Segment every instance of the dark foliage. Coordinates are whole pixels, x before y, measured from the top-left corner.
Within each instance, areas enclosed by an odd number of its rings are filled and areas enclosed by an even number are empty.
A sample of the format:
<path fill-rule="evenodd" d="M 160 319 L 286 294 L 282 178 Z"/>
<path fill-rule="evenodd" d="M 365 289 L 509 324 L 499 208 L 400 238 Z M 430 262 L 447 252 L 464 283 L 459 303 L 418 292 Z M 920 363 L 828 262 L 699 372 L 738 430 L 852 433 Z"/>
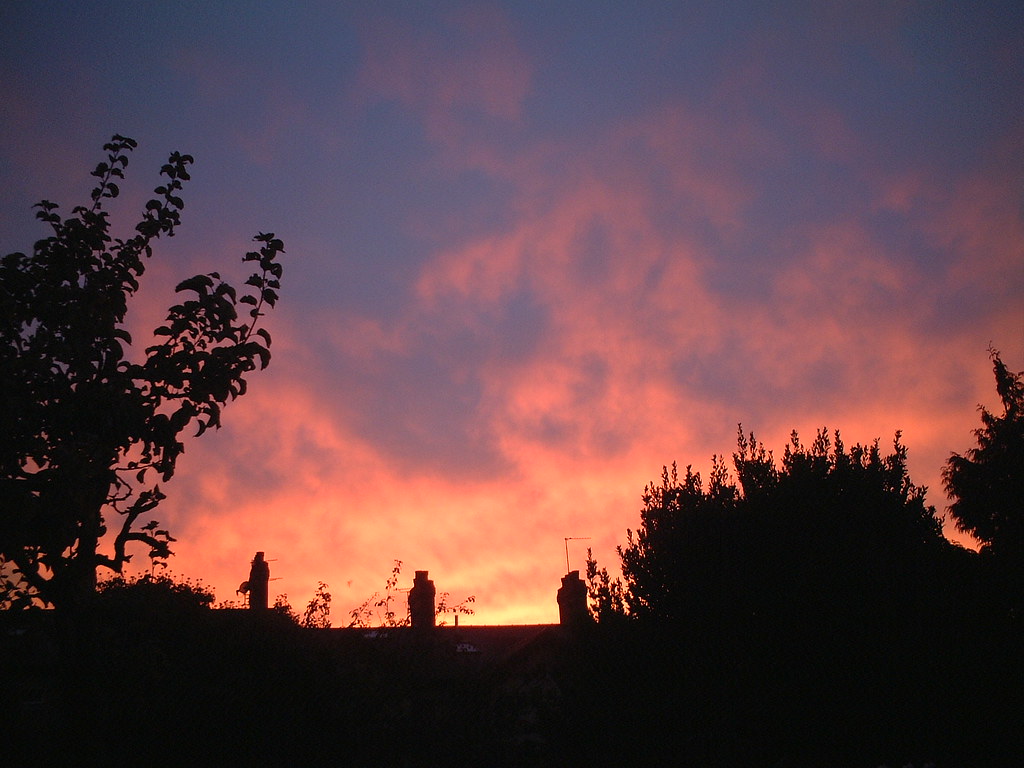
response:
<path fill-rule="evenodd" d="M 587 593 L 591 617 L 599 623 L 606 624 L 627 620 L 624 589 L 620 579 L 613 579 L 606 568 L 600 567 L 593 555 L 591 548 L 587 548 L 586 573 Z"/>
<path fill-rule="evenodd" d="M 0 432 L 4 437 L 0 451 L 0 573 L 4 581 L 3 598 L 9 607 L 43 603 L 59 606 L 86 602 L 94 590 L 99 566 L 120 573 L 133 543 L 143 545 L 154 560 L 168 557 L 174 538 L 149 516 L 164 497 L 159 483 L 172 478 L 187 429 L 219 428 L 222 405 L 246 392 L 246 374 L 269 363 L 270 334 L 258 325 L 265 309 L 276 304 L 282 268 L 277 259 L 284 246 L 272 233 L 255 236 L 260 248 L 243 256 L 255 269 L 242 296 L 214 272 L 181 281 L 176 290 L 188 297 L 170 308 L 165 324 L 153 331 L 159 341 L 135 356 L 124 320 L 157 238 L 174 235 L 184 203 L 180 195 L 193 157 L 174 152 L 159 172 L 166 180 L 156 188 L 130 238 L 112 238 L 106 205 L 117 196 L 134 140 L 116 135 L 104 148 L 109 155 L 91 173 L 98 181 L 88 206 L 78 206 L 64 219 L 53 202 L 39 202 L 36 216 L 53 231 L 28 253 L 9 253 L 0 262 Z M 109 525 L 113 528 L 110 553 L 99 551 Z M 238 317 L 238 303 L 249 305 L 246 317 Z"/>
<path fill-rule="evenodd" d="M 168 574 L 144 574 L 136 577 L 127 577 L 119 575 L 100 581 L 97 588 L 99 597 L 96 604 L 104 610 L 144 611 L 175 617 L 184 612 L 212 608 L 215 597 L 212 591 L 202 584 L 189 579 L 179 580 Z"/>
<path fill-rule="evenodd" d="M 808 448 L 794 433 L 779 466 L 762 444 L 740 432 L 733 463 L 739 483 L 733 481 L 723 461 L 716 456 L 707 486 L 689 467 L 681 478 L 674 466 L 664 470 L 661 482 L 645 488 L 640 529 L 627 532 L 627 545 L 619 549 L 626 586 L 625 601 L 632 615 L 683 624 L 696 617 L 753 623 L 793 611 L 833 613 L 837 610 L 875 613 L 922 584 L 919 569 L 931 553 L 944 545 L 940 521 L 924 500 L 924 490 L 913 485 L 906 470 L 907 453 L 897 433 L 891 454 L 883 455 L 877 443 L 846 449 L 839 435 L 821 430 Z"/>
<path fill-rule="evenodd" d="M 1008 370 L 995 349 L 990 350 L 997 390 L 1004 411 L 999 416 L 980 405 L 982 427 L 974 431 L 977 447 L 970 449 L 963 455 L 952 453 L 942 473 L 946 491 L 952 501 L 949 510 L 959 530 L 971 534 L 981 543 L 983 553 L 990 555 L 1000 569 L 1012 579 L 1018 602 L 1024 581 L 1024 391 L 1023 372 L 1014 373 Z"/>
<path fill-rule="evenodd" d="M 325 629 L 331 627 L 330 614 L 330 607 L 332 596 L 328 590 L 328 585 L 321 580 L 313 597 L 309 602 L 304 612 L 301 623 L 304 627 Z"/>
<path fill-rule="evenodd" d="M 822 430 L 808 447 L 794 434 L 779 463 L 762 444 L 740 432 L 733 463 L 736 480 L 717 456 L 706 483 L 696 472 L 665 468 L 661 481 L 645 488 L 640 526 L 620 549 L 624 581 L 613 580 L 594 563 L 588 565 L 599 633 L 612 640 L 597 644 L 597 668 L 619 671 L 601 675 L 601 694 L 622 704 L 595 729 L 604 756 L 614 755 L 619 740 L 647 733 L 619 752 L 620 759 L 657 760 L 669 754 L 686 765 L 869 765 L 935 761 L 942 765 L 999 765 L 999 756 L 1021 746 L 1014 720 L 1019 707 L 1022 664 L 1019 621 L 999 608 L 998 589 L 974 553 L 948 543 L 941 535 L 940 521 L 906 471 L 907 452 L 898 435 L 888 455 L 876 444 L 846 448 L 839 437 Z"/>

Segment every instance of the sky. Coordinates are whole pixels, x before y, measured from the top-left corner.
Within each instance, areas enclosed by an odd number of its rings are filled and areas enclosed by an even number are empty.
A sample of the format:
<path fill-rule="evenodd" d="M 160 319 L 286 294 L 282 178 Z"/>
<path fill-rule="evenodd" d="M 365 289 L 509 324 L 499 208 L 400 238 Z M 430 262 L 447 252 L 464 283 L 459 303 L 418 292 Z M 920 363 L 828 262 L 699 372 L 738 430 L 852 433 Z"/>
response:
<path fill-rule="evenodd" d="M 944 514 L 940 469 L 950 453 L 971 448 L 980 405 L 998 406 L 987 349 L 994 345 L 1012 370 L 1024 369 L 1024 10 L 1019 2 L 379 2 L 9 2 L 0 5 L 0 251 L 24 251 L 45 234 L 30 206 L 45 197 L 69 209 L 88 200 L 92 170 L 115 132 L 138 140 L 112 220 L 127 238 L 171 150 L 195 156 L 179 234 L 159 243 L 129 320 L 140 348 L 174 301 L 173 285 L 194 273 L 216 271 L 240 284 L 248 274 L 240 261 L 257 232 L 275 231 L 287 249 L 280 304 L 267 319 L 274 359 L 223 413 L 223 429 L 189 442 L 156 516 L 177 538 L 170 570 L 212 585 L 219 600 L 232 600 L 256 550 L 271 559 L 271 595 L 284 594 L 300 611 L 321 580 L 330 585 L 334 625 L 383 585 L 398 559 L 403 589 L 421 569 L 455 602 L 475 596 L 473 624 L 557 622 L 556 591 L 567 568 L 583 569 L 587 546 L 614 572 L 615 548 L 638 523 L 643 488 L 673 462 L 707 472 L 713 454 L 731 455 L 739 423 L 779 455 L 794 428 L 809 443 L 818 428 L 839 429 L 847 445 L 904 436 L 912 478 Z"/>

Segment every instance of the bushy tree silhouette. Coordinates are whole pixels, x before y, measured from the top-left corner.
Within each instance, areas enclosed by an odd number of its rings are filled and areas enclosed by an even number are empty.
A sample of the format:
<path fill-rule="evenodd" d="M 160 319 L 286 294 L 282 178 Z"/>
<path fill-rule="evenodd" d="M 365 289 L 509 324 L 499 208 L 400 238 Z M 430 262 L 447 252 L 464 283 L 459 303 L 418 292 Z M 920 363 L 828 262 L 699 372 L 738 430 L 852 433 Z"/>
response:
<path fill-rule="evenodd" d="M 0 260 L 0 513 L 0 569 L 7 604 L 82 604 L 95 591 L 97 568 L 105 567 L 119 573 L 132 555 L 126 550 L 133 542 L 147 547 L 150 558 L 167 558 L 173 537 L 149 516 L 164 497 L 158 482 L 172 478 L 185 430 L 194 425 L 198 434 L 220 426 L 221 406 L 246 392 L 246 374 L 269 363 L 271 338 L 259 319 L 277 302 L 283 245 L 271 232 L 254 237 L 260 248 L 243 256 L 256 267 L 241 296 L 214 271 L 180 282 L 176 290 L 190 297 L 171 307 L 165 324 L 153 331 L 160 341 L 135 356 L 124 319 L 157 238 L 174 235 L 184 204 L 180 194 L 194 158 L 174 152 L 159 171 L 164 178 L 127 241 L 111 237 L 106 203 L 117 197 L 134 140 L 116 135 L 104 147 L 108 157 L 91 172 L 98 180 L 89 206 L 77 206 L 63 219 L 55 202 L 41 201 L 36 216 L 53 230 L 51 235 L 36 242 L 32 253 L 11 252 Z M 112 523 L 114 530 L 110 553 L 100 552 L 100 543 Z M 237 303 L 250 305 L 247 317 L 238 317 Z"/>
<path fill-rule="evenodd" d="M 795 608 L 834 611 L 895 598 L 899 590 L 912 587 L 907 582 L 922 551 L 942 545 L 941 522 L 924 500 L 924 490 L 911 483 L 906 464 L 907 452 L 897 433 L 891 454 L 883 455 L 877 442 L 846 449 L 837 431 L 833 438 L 823 428 L 809 447 L 802 444 L 795 431 L 779 465 L 762 444 L 740 432 L 733 462 L 737 480 L 733 479 L 723 459 L 715 456 L 707 485 L 689 466 L 681 478 L 675 466 L 664 469 L 660 484 L 651 484 L 644 490 L 640 529 L 627 532 L 627 545 L 619 548 L 625 582 L 624 602 L 633 616 L 672 621 L 726 619 L 756 620 L 790 613 Z"/>
<path fill-rule="evenodd" d="M 998 416 L 980 405 L 982 427 L 974 431 L 977 447 L 967 450 L 964 455 L 952 453 L 943 470 L 944 486 L 952 502 L 949 509 L 959 531 L 971 534 L 980 542 L 984 553 L 990 554 L 1013 579 L 1018 592 L 1024 583 L 1024 389 L 1023 372 L 1015 373 L 1007 369 L 996 349 L 990 349 L 997 391 L 1004 412 Z"/>
<path fill-rule="evenodd" d="M 969 638 L 986 633 L 991 621 L 971 622 L 973 554 L 944 540 L 938 516 L 908 474 L 906 449 L 898 432 L 888 453 L 877 444 L 846 446 L 838 433 L 822 429 L 808 446 L 794 432 L 780 459 L 740 428 L 731 467 L 716 455 L 707 479 L 691 468 L 665 467 L 660 481 L 645 487 L 639 525 L 620 548 L 622 583 L 588 562 L 592 601 L 602 634 L 622 643 L 613 653 L 631 659 L 624 684 L 611 679 L 615 697 L 628 697 L 633 731 L 675 732 L 673 751 L 689 763 L 713 765 L 770 764 L 877 764 L 894 756 L 951 754 L 963 748 L 951 735 L 948 701 L 965 701 L 979 689 L 974 681 L 948 673 L 949 659 L 964 660 L 977 652 Z M 971 725 L 991 734 L 1000 722 L 985 711 Z M 988 648 L 1001 663 L 1014 657 L 992 642 Z M 954 678 L 969 695 L 947 688 Z"/>

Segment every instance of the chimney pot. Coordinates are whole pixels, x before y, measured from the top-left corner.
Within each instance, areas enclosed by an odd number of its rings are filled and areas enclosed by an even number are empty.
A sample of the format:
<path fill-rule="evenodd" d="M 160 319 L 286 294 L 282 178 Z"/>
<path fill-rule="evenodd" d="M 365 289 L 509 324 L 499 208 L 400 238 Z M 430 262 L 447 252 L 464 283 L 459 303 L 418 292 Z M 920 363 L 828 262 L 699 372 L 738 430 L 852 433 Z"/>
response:
<path fill-rule="evenodd" d="M 561 579 L 561 586 L 557 593 L 557 598 L 559 609 L 560 624 L 565 627 L 575 627 L 584 625 L 590 622 L 590 616 L 587 607 L 587 588 L 585 583 L 581 578 L 578 570 L 569 573 Z"/>
<path fill-rule="evenodd" d="M 252 611 L 265 611 L 268 607 L 268 598 L 270 574 L 270 570 L 263 551 L 258 551 L 252 561 L 248 584 L 249 588 L 249 606 Z"/>
<path fill-rule="evenodd" d="M 409 593 L 409 608 L 412 628 L 431 628 L 435 626 L 435 605 L 436 589 L 433 581 L 428 579 L 428 571 L 415 571 L 413 586 Z"/>

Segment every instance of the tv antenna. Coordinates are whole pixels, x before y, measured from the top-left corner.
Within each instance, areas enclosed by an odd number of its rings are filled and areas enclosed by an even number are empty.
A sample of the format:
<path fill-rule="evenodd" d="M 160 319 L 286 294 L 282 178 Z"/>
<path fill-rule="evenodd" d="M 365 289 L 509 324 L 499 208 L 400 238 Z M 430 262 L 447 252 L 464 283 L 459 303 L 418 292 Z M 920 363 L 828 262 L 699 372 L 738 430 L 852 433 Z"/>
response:
<path fill-rule="evenodd" d="M 569 557 L 568 550 L 568 541 L 573 540 L 590 540 L 591 537 L 563 537 L 564 539 L 566 558 L 566 573 L 568 574 L 570 571 Z"/>

